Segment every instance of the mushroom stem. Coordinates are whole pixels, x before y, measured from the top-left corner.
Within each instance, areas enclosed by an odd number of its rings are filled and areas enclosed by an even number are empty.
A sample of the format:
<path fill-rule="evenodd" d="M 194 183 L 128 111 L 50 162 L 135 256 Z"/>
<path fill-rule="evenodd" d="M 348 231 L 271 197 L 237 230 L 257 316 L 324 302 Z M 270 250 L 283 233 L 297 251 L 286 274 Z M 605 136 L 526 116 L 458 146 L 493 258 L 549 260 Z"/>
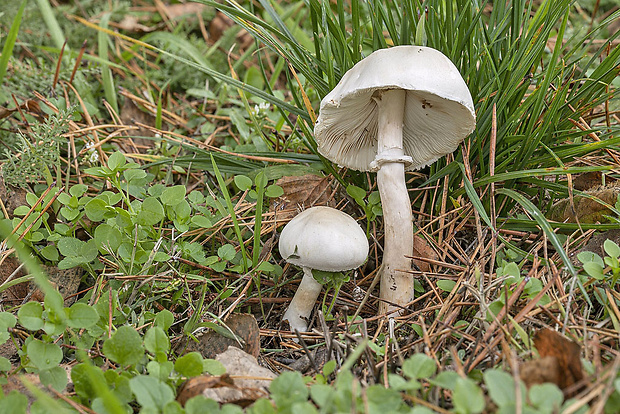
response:
<path fill-rule="evenodd" d="M 413 229 L 411 205 L 406 186 L 403 144 L 402 140 L 406 91 L 393 89 L 377 94 L 374 99 L 377 103 L 378 115 L 378 135 L 377 162 L 380 168 L 377 173 L 377 182 L 382 202 L 384 229 L 383 273 L 381 277 L 380 292 L 382 301 L 379 310 L 380 314 L 399 310 L 399 308 L 389 303 L 404 306 L 413 299 L 413 277 L 409 272 L 411 268 L 411 260 L 407 256 L 413 255 Z"/>
<path fill-rule="evenodd" d="M 308 320 L 323 286 L 314 279 L 311 269 L 307 267 L 302 267 L 304 274 L 301 282 L 287 310 L 283 316 L 283 320 L 288 320 L 291 331 L 305 332 L 307 330 Z"/>

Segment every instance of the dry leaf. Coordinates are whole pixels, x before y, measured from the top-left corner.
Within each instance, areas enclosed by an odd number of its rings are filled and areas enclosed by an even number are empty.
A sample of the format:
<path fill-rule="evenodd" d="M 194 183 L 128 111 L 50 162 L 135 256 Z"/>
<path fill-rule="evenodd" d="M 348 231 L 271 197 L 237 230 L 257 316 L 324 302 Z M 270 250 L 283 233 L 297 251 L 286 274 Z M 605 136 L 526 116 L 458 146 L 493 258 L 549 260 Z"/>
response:
<path fill-rule="evenodd" d="M 553 382 L 562 390 L 572 386 L 584 378 L 580 357 L 581 348 L 578 344 L 564 337 L 555 331 L 546 328 L 537 332 L 534 338 L 534 343 L 541 358 L 537 360 L 527 362 L 521 366 L 520 373 L 522 379 L 528 387 L 535 384 L 539 384 L 545 382 Z"/>
<path fill-rule="evenodd" d="M 572 209 L 568 199 L 564 199 L 557 202 L 550 208 L 550 219 L 554 221 L 576 223 L 576 218 L 578 218 L 580 223 L 589 223 L 606 222 L 610 221 L 604 216 L 612 216 L 612 212 L 608 208 L 596 201 L 581 195 L 574 195 L 574 202 L 575 210 Z M 609 186 L 599 189 L 585 192 L 589 196 L 593 196 L 610 205 L 614 205 L 620 194 L 620 186 Z"/>
<path fill-rule="evenodd" d="M 188 339 L 185 351 L 188 352 L 197 351 L 205 358 L 216 358 L 217 355 L 226 351 L 229 346 L 242 347 L 244 351 L 257 358 L 260 351 L 260 343 L 259 328 L 256 320 L 254 316 L 250 314 L 231 314 L 225 321 L 226 326 L 240 338 L 242 343 L 241 345 L 234 339 L 222 335 L 212 330 L 206 331 L 199 339 L 199 343 Z M 224 331 L 227 328 L 223 327 Z"/>
<path fill-rule="evenodd" d="M 15 344 L 12 340 L 8 340 L 3 344 L 0 345 L 0 356 L 8 359 L 9 361 L 14 362 L 19 361 L 19 352 Z"/>
<path fill-rule="evenodd" d="M 16 391 L 24 395 L 28 398 L 29 403 L 33 403 L 36 399 L 24 385 L 23 380 L 27 381 L 31 384 L 35 385 L 38 389 L 43 389 L 44 387 L 41 383 L 38 374 L 28 373 L 19 375 L 21 374 L 8 375 L 6 383 L 2 385 L 2 392 L 6 395 L 12 391 Z"/>
<path fill-rule="evenodd" d="M 578 175 L 573 179 L 573 189 L 580 191 L 585 191 L 593 189 L 601 186 L 602 182 L 602 172 L 598 171 L 592 171 L 594 172 L 589 172 Z"/>
<path fill-rule="evenodd" d="M 548 382 L 558 385 L 560 382 L 560 370 L 557 357 L 547 356 L 549 357 L 540 358 L 523 362 L 519 369 L 520 377 L 528 388 L 532 386 L 532 385 L 541 384 Z"/>
<path fill-rule="evenodd" d="M 209 24 L 209 40 L 212 42 L 217 42 L 223 35 L 226 30 L 236 25 L 234 21 L 219 10 Z M 240 50 L 246 50 L 254 41 L 253 37 L 244 29 L 241 29 L 236 36 L 236 43 Z"/>
<path fill-rule="evenodd" d="M 36 115 L 42 115 L 43 113 L 41 110 L 38 102 L 34 100 L 27 100 L 18 106 L 20 109 L 25 110 Z M 13 109 L 3 108 L 5 107 L 0 107 L 0 120 L 5 118 L 9 116 L 18 110 L 17 108 Z"/>
<path fill-rule="evenodd" d="M 47 275 L 50 282 L 58 289 L 65 301 L 65 306 L 71 306 L 76 300 L 76 296 L 82 277 L 86 271 L 81 267 L 76 267 L 68 269 L 60 269 L 56 266 L 42 266 L 42 268 Z M 43 293 L 37 289 L 33 296 L 33 300 L 43 301 Z M 38 298 L 34 295 L 38 293 Z"/>
<path fill-rule="evenodd" d="M 182 384 L 178 391 L 177 400 L 183 407 L 189 399 L 202 394 L 205 389 L 225 387 L 234 387 L 234 382 L 227 373 L 221 376 L 209 376 L 205 375 L 192 378 Z"/>
<path fill-rule="evenodd" d="M 30 404 L 38 399 L 33 396 L 28 388 L 23 383 L 27 382 L 44 392 L 46 392 L 47 387 L 41 383 L 40 379 L 38 374 L 28 373 L 21 373 L 17 374 L 9 375 L 6 383 L 2 385 L 2 391 L 5 395 L 14 390 L 27 396 Z M 71 367 L 70 365 L 64 363 L 59 366 L 64 369 L 67 379 L 68 386 L 72 386 L 70 377 Z M 61 393 L 66 394 L 68 388 L 65 388 Z"/>
<path fill-rule="evenodd" d="M 209 39 L 214 42 L 218 41 L 226 30 L 234 25 L 234 21 L 227 16 L 222 13 L 223 12 L 218 11 L 215 16 L 211 21 L 209 25 Z"/>
<path fill-rule="evenodd" d="M 126 96 L 120 115 L 121 120 L 124 125 L 134 125 L 138 123 L 155 127 L 155 117 L 149 113 L 142 110 L 130 99 Z M 139 138 L 142 137 L 152 137 L 156 135 L 152 130 L 139 126 L 136 131 L 131 131 L 132 140 L 136 145 L 150 148 L 153 144 L 153 140 L 146 138 Z M 121 139 L 121 143 L 125 141 Z"/>
<path fill-rule="evenodd" d="M 183 406 L 190 397 L 201 395 L 213 399 L 221 404 L 230 403 L 245 407 L 251 404 L 259 398 L 269 396 L 267 391 L 272 379 L 276 377 L 274 373 L 259 365 L 254 357 L 235 347 L 232 346 L 215 358 L 226 368 L 226 375 L 219 377 L 205 376 L 194 378 L 186 383 L 180 391 L 177 399 Z"/>
<path fill-rule="evenodd" d="M 12 218 L 15 209 L 20 206 L 29 206 L 26 199 L 27 190 L 23 188 L 10 186 L 5 184 L 4 179 L 2 175 L 0 169 L 0 197 L 9 215 L 9 218 Z"/>
<path fill-rule="evenodd" d="M 6 305 L 12 306 L 21 304 L 21 303 L 27 296 L 29 292 L 30 282 L 24 282 L 12 286 L 8 288 L 3 292 L 1 301 Z M 17 272 L 13 275 L 12 280 L 25 276 L 25 269 L 22 267 L 19 271 L 15 271 L 19 268 L 20 262 L 15 258 L 11 256 L 5 258 L 3 262 L 0 265 L 0 284 L 4 283 L 13 273 Z"/>
<path fill-rule="evenodd" d="M 427 241 L 422 236 L 416 235 L 414 238 L 413 252 L 413 256 L 423 257 L 435 260 L 439 260 L 438 256 Z M 425 261 L 414 259 L 412 259 L 413 263 L 423 272 L 431 272 L 431 265 Z"/>
<path fill-rule="evenodd" d="M 278 220 L 288 220 L 295 216 L 299 207 L 308 208 L 314 206 L 327 205 L 330 197 L 329 184 L 330 182 L 328 177 L 322 177 L 315 175 L 310 174 L 302 176 L 289 176 L 280 178 L 276 183 L 283 189 L 284 193 L 277 201 L 278 214 L 277 216 Z"/>
<path fill-rule="evenodd" d="M 143 33 L 147 33 L 155 30 L 156 29 L 147 26 L 140 23 L 138 17 L 134 15 L 125 15 L 123 19 L 115 26 L 120 29 L 129 32 Z"/>
<path fill-rule="evenodd" d="M 167 16 L 171 19 L 176 19 L 185 15 L 193 14 L 192 15 L 198 14 L 202 12 L 206 6 L 203 4 L 189 2 L 187 3 L 182 3 L 169 5 L 165 5 L 166 12 Z"/>

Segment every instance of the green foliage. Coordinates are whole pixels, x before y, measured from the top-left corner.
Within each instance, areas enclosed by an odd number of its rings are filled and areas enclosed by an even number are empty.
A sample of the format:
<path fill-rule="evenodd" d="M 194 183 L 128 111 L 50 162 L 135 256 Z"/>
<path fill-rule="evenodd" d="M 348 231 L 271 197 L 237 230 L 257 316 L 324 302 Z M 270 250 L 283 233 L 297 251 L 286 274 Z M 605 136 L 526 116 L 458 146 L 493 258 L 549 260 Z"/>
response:
<path fill-rule="evenodd" d="M 166 406 L 174 401 L 174 393 L 170 386 L 151 376 L 140 375 L 132 378 L 129 382 L 131 390 L 134 394 L 138 403 L 146 410 L 153 410 L 156 412 L 163 412 Z"/>
<path fill-rule="evenodd" d="M 578 254 L 577 257 L 583 264 L 583 268 L 587 275 L 599 281 L 605 281 L 609 283 L 612 289 L 613 289 L 620 276 L 620 265 L 619 261 L 620 253 L 620 247 L 613 241 L 608 239 L 604 242 L 603 247 L 607 256 L 603 259 L 598 254 L 588 251 L 584 251 Z"/>
<path fill-rule="evenodd" d="M 606 255 L 603 259 L 597 254 L 586 250 L 581 252 L 577 256 L 578 260 L 583 264 L 583 271 L 579 275 L 579 283 L 584 284 L 591 281 L 587 294 L 591 294 L 604 310 L 606 316 L 610 317 L 615 329 L 620 329 L 620 323 L 614 310 L 618 305 L 618 301 L 606 293 L 606 285 L 612 289 L 616 288 L 617 283 L 620 278 L 620 265 L 619 261 L 620 253 L 620 247 L 613 241 L 609 239 L 602 244 Z M 616 303 L 610 303 L 613 299 Z"/>
<path fill-rule="evenodd" d="M 177 359 L 174 366 L 175 370 L 182 375 L 187 377 L 191 377 L 200 375 L 203 371 L 203 359 L 199 352 L 191 352 Z"/>
<path fill-rule="evenodd" d="M 468 378 L 459 378 L 456 382 L 453 392 L 453 402 L 455 406 L 455 411 L 460 414 L 474 414 L 481 413 L 484 409 L 485 405 L 484 396 L 482 390 L 477 386 L 475 382 Z"/>
<path fill-rule="evenodd" d="M 0 413 L 5 414 L 25 414 L 28 409 L 28 398 L 23 394 L 16 390 L 13 390 L 7 395 L 0 399 Z"/>
<path fill-rule="evenodd" d="M 130 326 L 122 326 L 108 339 L 103 343 L 103 352 L 108 358 L 122 366 L 134 365 L 141 361 L 141 360 L 144 355 L 144 350 L 140 336 L 134 328 Z"/>
<path fill-rule="evenodd" d="M 28 183 L 35 182 L 44 176 L 49 186 L 53 183 L 52 173 L 54 168 L 59 169 L 60 146 L 65 140 L 60 136 L 68 130 L 68 123 L 71 118 L 71 110 L 62 110 L 57 114 L 49 115 L 45 122 L 38 122 L 31 125 L 31 134 L 19 133 L 19 141 L 15 153 L 5 150 L 6 161 L 2 164 L 2 174 L 6 183 L 13 186 L 23 187 Z"/>
<path fill-rule="evenodd" d="M 0 58 L 0 85 L 2 85 L 5 77 L 8 64 L 12 54 L 22 20 L 22 15 L 26 6 L 27 0 L 23 0 L 16 15 L 7 38 L 5 41 Z"/>
<path fill-rule="evenodd" d="M 373 191 L 367 197 L 366 191 L 361 188 L 351 184 L 347 186 L 346 190 L 348 195 L 352 197 L 359 206 L 363 209 L 367 219 L 367 226 L 366 233 L 369 234 L 371 223 L 376 220 L 376 218 L 383 215 L 380 196 L 378 191 Z"/>

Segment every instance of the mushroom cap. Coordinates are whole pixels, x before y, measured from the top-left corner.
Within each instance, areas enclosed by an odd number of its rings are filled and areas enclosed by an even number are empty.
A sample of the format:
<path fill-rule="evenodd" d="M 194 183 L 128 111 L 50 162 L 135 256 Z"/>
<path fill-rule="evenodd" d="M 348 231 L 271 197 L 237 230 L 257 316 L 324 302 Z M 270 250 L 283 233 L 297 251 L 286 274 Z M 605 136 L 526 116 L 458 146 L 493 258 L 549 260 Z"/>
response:
<path fill-rule="evenodd" d="M 359 62 L 344 75 L 338 84 L 321 102 L 319 116 L 315 125 L 314 132 L 319 152 L 328 159 L 342 166 L 361 171 L 368 171 L 377 153 L 378 111 L 373 95 L 379 90 L 402 89 L 407 91 L 404 115 L 403 140 L 404 154 L 412 158 L 413 163 L 406 168 L 412 170 L 421 168 L 432 163 L 442 156 L 454 151 L 462 140 L 475 129 L 475 112 L 471 95 L 457 68 L 444 54 L 432 48 L 415 46 L 398 46 L 387 49 L 377 50 Z"/>
<path fill-rule="evenodd" d="M 353 269 L 358 267 L 366 261 L 369 249 L 368 241 L 364 231 L 352 217 L 334 208 L 320 206 L 305 210 L 293 218 L 282 230 L 279 241 L 279 250 L 282 257 L 288 262 L 301 267 L 333 272 Z"/>

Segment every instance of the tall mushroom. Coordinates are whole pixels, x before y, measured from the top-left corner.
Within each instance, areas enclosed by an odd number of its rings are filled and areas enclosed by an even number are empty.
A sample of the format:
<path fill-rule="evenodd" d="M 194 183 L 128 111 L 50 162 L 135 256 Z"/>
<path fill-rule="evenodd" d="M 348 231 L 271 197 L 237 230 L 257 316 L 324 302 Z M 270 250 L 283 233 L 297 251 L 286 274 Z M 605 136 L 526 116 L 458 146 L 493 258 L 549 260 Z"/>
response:
<path fill-rule="evenodd" d="M 345 74 L 337 85 L 321 102 L 320 111 L 314 130 L 319 153 L 339 165 L 362 171 L 377 171 L 377 182 L 382 202 L 385 232 L 383 258 L 383 271 L 380 287 L 382 300 L 379 313 L 392 312 L 413 300 L 413 279 L 410 273 L 412 261 L 406 257 L 413 254 L 413 232 L 411 207 L 405 181 L 405 170 L 419 169 L 432 163 L 442 156 L 454 151 L 462 140 L 475 129 L 475 114 L 471 94 L 454 64 L 442 53 L 431 48 L 414 46 L 400 46 L 376 51 L 358 63 Z"/>
<path fill-rule="evenodd" d="M 314 279 L 312 269 L 328 272 L 339 272 L 353 269 L 358 267 L 366 261 L 369 248 L 365 233 L 354 219 L 345 213 L 329 207 L 320 206 L 305 210 L 293 218 L 282 230 L 279 241 L 279 250 L 282 257 L 289 263 L 302 267 L 304 274 L 301 282 L 287 310 L 283 316 L 283 320 L 288 320 L 291 330 L 306 331 L 309 317 L 322 288 L 321 284 Z"/>

